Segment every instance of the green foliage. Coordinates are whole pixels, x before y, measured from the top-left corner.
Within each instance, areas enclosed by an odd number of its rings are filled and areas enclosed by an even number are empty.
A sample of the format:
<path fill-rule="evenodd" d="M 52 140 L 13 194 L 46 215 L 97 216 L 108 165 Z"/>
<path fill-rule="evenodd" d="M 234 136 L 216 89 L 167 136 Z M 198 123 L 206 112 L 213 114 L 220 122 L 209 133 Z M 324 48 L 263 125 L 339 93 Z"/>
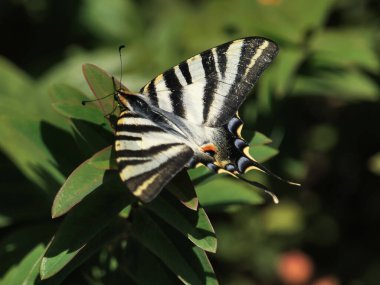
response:
<path fill-rule="evenodd" d="M 85 107 L 80 103 L 88 97 L 74 87 L 63 85 L 55 85 L 50 90 L 52 106 L 62 118 L 59 125 L 66 124 L 70 126 L 62 126 L 61 130 L 68 130 L 65 139 L 79 144 L 84 142 L 92 147 L 83 150 L 82 158 L 92 155 L 72 171 L 55 196 L 51 212 L 54 219 L 68 213 L 48 244 L 41 243 L 38 247 L 31 248 L 30 256 L 25 256 L 27 264 L 32 264 L 33 273 L 30 277 L 32 281 L 40 275 L 41 280 L 55 284 L 60 282 L 69 273 L 88 259 L 106 250 L 106 246 L 125 243 L 128 248 L 130 238 L 135 240 L 134 251 L 138 245 L 157 257 L 150 263 L 159 263 L 158 267 L 167 266 L 184 284 L 218 284 L 205 251 L 216 253 L 217 243 L 214 231 L 204 208 L 198 204 L 198 199 L 189 177 L 183 172 L 167 186 L 169 191 L 161 195 L 149 204 L 143 205 L 136 201 L 121 183 L 115 165 L 112 147 L 103 145 L 112 144 L 112 128 L 104 116 L 112 107 L 113 97 Z M 243 184 L 230 182 L 224 186 L 226 193 L 218 196 L 220 210 L 233 205 L 262 203 L 262 199 Z M 111 76 L 94 65 L 83 65 L 83 72 L 95 96 L 99 98 L 113 93 L 114 88 Z M 210 202 L 215 196 L 210 185 L 206 191 L 201 191 L 201 205 L 212 206 Z M 253 141 L 255 148 L 271 141 L 258 132 Z M 189 241 L 184 240 L 179 244 L 173 244 L 171 237 L 174 229 Z M 135 281 L 142 278 L 130 271 L 126 274 Z M 114 257 L 119 269 L 125 262 L 130 262 Z M 105 133 L 97 139 L 94 132 Z M 209 173 L 205 172 L 197 178 L 200 179 Z M 269 152 L 264 157 L 271 156 L 271 150 L 268 146 Z M 114 236 L 109 236 L 108 231 L 114 232 Z M 61 146 L 65 145 L 67 141 L 61 141 Z M 45 235 L 45 240 L 49 241 L 49 236 Z M 215 177 L 210 181 L 219 181 Z M 32 154 L 39 156 L 39 151 Z M 247 200 L 250 194 L 253 198 Z"/>
<path fill-rule="evenodd" d="M 370 254 L 374 251 L 347 239 L 356 232 L 364 219 L 375 229 L 379 196 L 360 202 L 357 194 L 350 205 L 346 193 L 376 188 L 379 175 L 379 131 L 368 131 L 378 119 L 379 84 L 378 13 L 351 0 L 335 1 L 272 0 L 216 1 L 84 1 L 78 1 L 75 13 L 62 3 L 49 4 L 39 1 L 34 4 L 24 1 L 4 1 L 1 12 L 17 4 L 26 13 L 13 19 L 31 18 L 44 33 L 42 39 L 35 32 L 23 52 L 10 60 L 5 55 L 0 57 L 0 170 L 0 284 L 219 284 L 266 284 L 278 282 L 276 262 L 287 248 L 306 248 L 315 260 L 316 276 L 325 272 L 339 277 L 343 284 L 377 284 L 379 259 Z M 311 191 L 298 192 L 273 181 L 271 187 L 280 197 L 280 206 L 269 204 L 270 199 L 257 189 L 233 178 L 213 175 L 205 168 L 181 172 L 152 203 L 144 205 L 135 199 L 120 182 L 112 153 L 114 115 L 108 120 L 103 117 L 115 108 L 112 96 L 101 101 L 81 105 L 82 101 L 111 95 L 115 89 L 111 74 L 118 75 L 121 69 L 116 46 L 126 43 L 123 53 L 123 88 L 136 91 L 154 76 L 189 56 L 231 39 L 252 35 L 267 36 L 280 44 L 280 55 L 260 80 L 253 96 L 249 96 L 239 112 L 245 123 L 243 131 L 251 141 L 250 154 L 262 163 L 276 156 L 272 168 L 288 177 L 302 179 Z M 57 16 L 54 11 L 62 11 L 70 25 L 51 18 Z M 48 54 L 42 48 L 56 45 L 59 52 Z M 268 178 L 254 173 L 249 175 L 268 184 Z M 3 41 L 10 51 L 17 45 L 11 41 Z M 346 244 L 354 244 L 365 253 L 347 248 Z M 367 180 L 358 177 L 363 173 L 374 176 Z M 342 251 L 356 258 L 339 257 Z M 314 254 L 322 248 L 331 254 Z M 209 256 L 216 266 L 216 275 L 209 260 Z M 347 115 L 350 111 L 354 114 L 352 119 Z M 360 264 L 347 260 L 361 260 Z"/>

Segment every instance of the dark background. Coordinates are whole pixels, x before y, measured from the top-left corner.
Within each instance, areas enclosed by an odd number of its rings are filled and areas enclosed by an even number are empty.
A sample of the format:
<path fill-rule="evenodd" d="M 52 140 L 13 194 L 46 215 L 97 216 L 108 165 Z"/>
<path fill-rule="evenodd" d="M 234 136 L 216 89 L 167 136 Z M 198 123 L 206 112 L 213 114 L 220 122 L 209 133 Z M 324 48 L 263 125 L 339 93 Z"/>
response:
<path fill-rule="evenodd" d="M 53 83 L 66 83 L 90 93 L 81 74 L 81 64 L 88 62 L 96 64 L 114 74 L 121 74 L 117 46 L 125 44 L 123 80 L 130 89 L 137 90 L 152 77 L 189 56 L 226 41 L 245 36 L 258 35 L 277 41 L 281 50 L 274 63 L 264 75 L 240 112 L 247 130 L 258 130 L 273 139 L 272 145 L 281 152 L 267 164 L 281 176 L 303 183 L 301 191 L 269 179 L 270 186 L 280 198 L 280 205 L 272 205 L 269 201 L 262 206 L 231 208 L 225 213 L 210 214 L 220 243 L 218 251 L 211 259 L 221 284 L 296 284 L 333 285 L 340 284 L 359 285 L 380 283 L 380 134 L 379 130 L 380 116 L 379 44 L 380 6 L 378 1 L 333 0 L 313 1 L 294 0 L 198 1 L 126 1 L 122 0 L 34 1 L 0 1 L 0 104 L 1 108 L 0 123 L 0 242 L 21 226 L 30 225 L 49 212 L 50 204 L 44 193 L 37 193 L 41 182 L 27 154 L 33 151 L 23 139 L 8 131 L 13 127 L 27 136 L 32 136 L 33 129 L 21 130 L 15 122 L 34 119 L 52 121 L 48 91 Z M 24 113 L 34 109 L 32 116 Z"/>

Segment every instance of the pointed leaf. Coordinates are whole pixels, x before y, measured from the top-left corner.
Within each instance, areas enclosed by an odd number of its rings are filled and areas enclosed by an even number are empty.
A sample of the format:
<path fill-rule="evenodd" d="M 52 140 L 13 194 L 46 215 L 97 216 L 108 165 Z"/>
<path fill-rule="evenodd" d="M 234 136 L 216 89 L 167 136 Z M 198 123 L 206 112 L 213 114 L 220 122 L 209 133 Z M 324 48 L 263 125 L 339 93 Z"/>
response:
<path fill-rule="evenodd" d="M 214 271 L 212 267 L 205 251 L 195 246 L 189 246 L 186 239 L 182 236 L 178 235 L 180 234 L 172 228 L 169 228 L 165 225 L 161 225 L 161 229 L 165 230 L 165 233 L 171 240 L 175 246 L 181 253 L 181 254 L 192 268 L 195 272 L 203 284 L 218 284 Z"/>
<path fill-rule="evenodd" d="M 205 278 L 206 276 L 205 284 L 208 285 L 217 285 L 219 284 L 210 261 L 209 260 L 207 255 L 202 249 L 195 247 L 192 248 L 194 254 L 196 257 L 197 263 L 199 263 L 201 267 L 203 272 L 205 272 Z M 194 262 L 191 263 L 194 264 Z"/>
<path fill-rule="evenodd" d="M 35 117 L 25 114 L 21 116 L 14 114 L 8 116 L 3 112 L 0 116 L 0 134 L 1 132 L 0 148 L 12 161 L 20 170 L 23 174 L 33 181 L 43 189 L 49 191 L 48 195 L 52 189 L 47 186 L 46 177 L 58 184 L 64 183 L 64 175 L 56 168 L 56 161 L 47 147 L 41 133 L 41 121 Z M 44 177 L 41 173 L 45 173 Z"/>
<path fill-rule="evenodd" d="M 39 273 L 38 266 L 33 266 L 37 263 L 38 265 L 45 250 L 45 246 L 42 244 L 38 244 L 25 256 L 22 259 L 18 261 L 17 266 L 13 267 L 10 271 L 7 272 L 6 276 L 0 280 L 0 285 L 15 284 L 20 284 L 31 285 L 35 284 L 35 280 L 37 279 Z"/>
<path fill-rule="evenodd" d="M 188 172 L 193 184 L 194 185 L 198 185 L 205 182 L 210 179 L 212 179 L 215 175 L 215 173 L 211 172 L 208 168 L 202 165 L 203 166 L 191 169 L 188 169 Z"/>
<path fill-rule="evenodd" d="M 95 254 L 105 246 L 112 241 L 125 230 L 120 223 L 116 223 L 108 228 L 102 231 L 93 238 L 65 267 L 56 274 L 48 279 L 46 279 L 37 284 L 46 285 L 57 285 L 62 284 L 62 281 L 73 271 L 78 267 L 82 265 L 86 260 Z M 42 255 L 39 263 L 37 267 L 37 273 L 39 274 L 40 265 L 43 255 Z"/>
<path fill-rule="evenodd" d="M 378 100 L 378 87 L 375 82 L 368 76 L 358 71 L 346 69 L 332 72 L 325 72 L 321 73 L 316 77 L 301 76 L 297 77 L 292 94 L 299 96 L 308 96 L 313 95 L 326 96 L 342 100 L 353 101 L 374 101 Z"/>
<path fill-rule="evenodd" d="M 133 226 L 132 229 L 132 233 L 136 240 L 143 245 L 159 258 L 160 258 L 165 265 L 185 284 L 190 284 L 194 285 L 202 283 L 194 271 L 171 241 L 154 221 L 142 209 L 138 209 L 135 213 Z"/>
<path fill-rule="evenodd" d="M 265 135 L 257 131 L 256 131 L 253 138 L 252 139 L 249 145 L 252 147 L 254 147 L 260 145 L 268 144 L 272 142 L 272 140 Z"/>
<path fill-rule="evenodd" d="M 3 239 L 0 245 L 0 285 L 13 284 L 21 284 L 30 285 L 34 284 L 39 275 L 39 267 L 46 245 L 50 239 L 56 227 L 51 224 L 37 224 L 19 229 Z"/>
<path fill-rule="evenodd" d="M 109 173 L 110 178 L 106 179 L 107 183 L 98 188 L 89 195 L 68 214 L 55 235 L 42 260 L 40 271 L 42 279 L 48 278 L 59 272 L 65 266 L 80 252 L 93 237 L 109 224 L 125 206 L 132 202 L 131 197 L 129 193 L 121 183 L 120 179 L 115 174 Z"/>
<path fill-rule="evenodd" d="M 281 52 L 279 58 L 272 67 L 269 74 L 270 80 L 270 84 L 266 86 L 268 90 L 261 90 L 259 96 L 263 96 L 266 94 L 274 95 L 277 97 L 281 97 L 291 93 L 290 89 L 293 87 L 294 79 L 297 75 L 300 66 L 305 59 L 307 53 L 300 52 L 299 48 L 295 48 L 290 46 L 284 46 L 284 48 L 281 47 Z"/>
<path fill-rule="evenodd" d="M 113 78 L 112 76 L 102 69 L 92 64 L 85 64 L 81 67 L 86 80 L 90 88 L 97 99 L 100 99 L 106 96 L 109 96 L 109 98 L 105 98 L 96 102 L 100 107 L 104 115 L 107 115 L 114 111 L 115 104 L 113 95 L 117 89 L 120 89 L 120 87 L 125 90 L 129 90 L 125 86 L 121 85 L 119 81 Z"/>
<path fill-rule="evenodd" d="M 126 268 L 127 272 L 135 281 L 135 283 L 143 285 L 149 285 L 153 284 L 158 285 L 162 285 L 179 284 L 178 280 L 174 274 L 166 267 L 160 259 L 134 239 L 128 239 L 128 243 L 125 252 Z"/>
<path fill-rule="evenodd" d="M 97 156 L 102 156 L 107 153 L 107 149 L 103 149 L 97 153 L 91 158 L 83 163 L 75 169 L 67 179 L 57 194 L 54 200 L 52 210 L 52 217 L 56 218 L 68 212 L 71 208 L 77 204 L 86 196 L 93 191 L 103 183 L 103 179 L 105 172 L 105 170 L 92 166 L 89 162 L 91 159 L 95 160 Z"/>
<path fill-rule="evenodd" d="M 112 146 L 109 146 L 100 151 L 93 156 L 88 160 L 88 164 L 96 168 L 104 170 L 117 170 L 116 160 L 115 160 L 113 148 Z"/>
<path fill-rule="evenodd" d="M 373 30 L 366 28 L 344 28 L 336 29 L 322 30 L 314 34 L 310 42 L 310 48 L 313 55 L 313 60 L 317 62 L 327 64 L 335 67 L 339 66 L 349 68 L 356 65 L 357 66 L 363 67 L 373 72 L 379 71 L 380 65 L 376 52 L 373 34 Z"/>
<path fill-rule="evenodd" d="M 58 84 L 53 86 L 50 90 L 50 95 L 52 99 L 53 103 L 52 104 L 56 111 L 67 117 L 91 122 L 95 124 L 102 124 L 109 129 L 108 130 L 112 131 L 102 112 L 96 104 L 90 104 L 82 105 L 82 100 L 88 100 L 87 96 L 79 90 L 73 87 L 66 85 L 62 84 Z"/>
<path fill-rule="evenodd" d="M 197 211 L 195 212 L 185 208 L 175 200 L 167 199 L 171 197 L 165 199 L 162 194 L 152 202 L 144 206 L 160 217 L 166 222 L 175 228 L 196 245 L 205 250 L 211 252 L 216 252 L 217 242 L 214 230 L 203 208 L 199 207 Z"/>
<path fill-rule="evenodd" d="M 183 170 L 177 174 L 168 184 L 166 187 L 173 195 L 177 197 L 180 202 L 190 209 L 196 211 L 198 206 L 198 199 L 195 191 L 194 186 L 186 170 Z"/>
<path fill-rule="evenodd" d="M 275 149 L 269 146 L 263 145 L 257 145 L 259 146 L 250 147 L 249 151 L 251 156 L 261 163 L 266 161 L 275 156 L 278 154 L 278 150 Z"/>
<path fill-rule="evenodd" d="M 256 188 L 243 182 L 236 179 L 225 177 L 219 177 L 207 182 L 196 187 L 197 194 L 199 198 L 201 205 L 208 209 L 222 209 L 228 206 L 233 205 L 241 205 L 248 204 L 255 205 L 263 203 L 264 200 Z"/>

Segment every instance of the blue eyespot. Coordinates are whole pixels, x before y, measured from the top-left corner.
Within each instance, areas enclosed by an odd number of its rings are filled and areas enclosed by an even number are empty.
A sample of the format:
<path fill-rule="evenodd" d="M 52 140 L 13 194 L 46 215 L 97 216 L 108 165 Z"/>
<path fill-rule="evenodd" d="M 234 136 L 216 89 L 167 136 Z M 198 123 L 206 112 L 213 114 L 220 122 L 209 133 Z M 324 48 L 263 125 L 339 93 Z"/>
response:
<path fill-rule="evenodd" d="M 243 156 L 241 157 L 240 157 L 237 163 L 239 172 L 244 173 L 244 172 L 248 167 L 252 165 L 251 161 L 247 158 Z"/>
<path fill-rule="evenodd" d="M 215 172 L 217 173 L 217 172 L 219 168 L 219 167 L 212 163 L 208 163 L 207 166 L 209 168 Z"/>
<path fill-rule="evenodd" d="M 243 149 L 247 146 L 247 143 L 243 140 L 239 139 L 235 139 L 234 144 L 237 149 L 239 149 L 242 153 Z"/>
<path fill-rule="evenodd" d="M 225 167 L 226 170 L 231 172 L 234 171 L 235 171 L 235 166 L 232 164 L 227 164 Z"/>

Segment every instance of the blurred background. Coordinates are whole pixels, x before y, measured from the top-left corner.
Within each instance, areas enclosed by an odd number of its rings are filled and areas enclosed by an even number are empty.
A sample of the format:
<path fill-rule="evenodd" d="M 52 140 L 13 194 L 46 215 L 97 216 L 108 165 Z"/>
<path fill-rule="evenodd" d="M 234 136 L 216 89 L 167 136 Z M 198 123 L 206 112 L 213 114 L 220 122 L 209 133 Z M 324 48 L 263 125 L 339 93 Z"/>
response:
<path fill-rule="evenodd" d="M 0 5 L 0 220 L 0 242 L 8 238 L 19 226 L 32 226 L 49 215 L 52 197 L 67 173 L 59 172 L 54 162 L 57 154 L 43 153 L 36 159 L 36 150 L 29 140 L 38 136 L 42 127 L 59 134 L 58 130 L 51 127 L 57 119 L 51 107 L 48 88 L 57 83 L 66 83 L 91 94 L 81 73 L 82 63 L 93 63 L 119 77 L 120 63 L 117 47 L 126 44 L 123 54 L 123 83 L 132 90 L 137 90 L 157 74 L 191 56 L 221 43 L 245 36 L 264 36 L 277 42 L 280 47 L 279 55 L 263 76 L 239 112 L 245 123 L 244 131 L 257 130 L 273 139 L 272 145 L 280 151 L 267 165 L 283 177 L 303 183 L 302 191 L 269 179 L 267 183 L 280 198 L 280 205 L 274 205 L 268 201 L 260 206 L 232 207 L 223 213 L 210 211 L 210 218 L 214 225 L 219 242 L 217 254 L 209 256 L 221 284 L 276 284 L 351 285 L 380 284 L 380 99 L 380 2 L 376 0 L 320 0 L 316 1 L 294 0 L 180 0 L 176 1 L 162 0 L 82 0 L 78 1 L 16 0 L 1 0 Z M 79 164 L 81 159 L 61 148 L 61 156 Z M 54 178 L 50 181 L 41 178 L 48 168 Z M 43 137 L 35 139 L 41 144 L 49 144 L 49 139 Z M 51 164 L 38 167 L 44 159 Z M 0 266 L 0 283 L 5 272 Z"/>

